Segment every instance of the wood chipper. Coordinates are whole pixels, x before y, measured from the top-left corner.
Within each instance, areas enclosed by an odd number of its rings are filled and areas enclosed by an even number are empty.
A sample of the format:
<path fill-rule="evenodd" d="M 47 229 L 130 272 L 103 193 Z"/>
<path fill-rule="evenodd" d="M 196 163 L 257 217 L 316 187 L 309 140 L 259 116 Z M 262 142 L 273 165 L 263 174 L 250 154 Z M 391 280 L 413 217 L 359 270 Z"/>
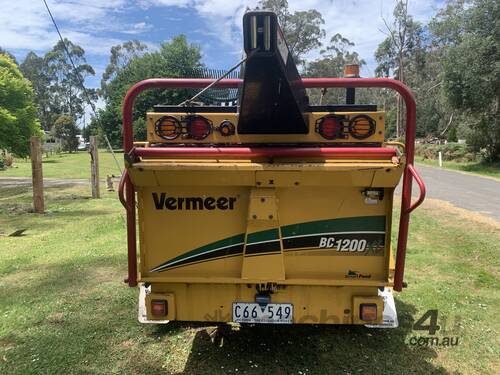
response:
<path fill-rule="evenodd" d="M 415 101 L 409 89 L 395 79 L 358 79 L 355 70 L 351 78 L 317 78 L 301 79 L 274 13 L 263 11 L 245 13 L 243 20 L 245 60 L 241 79 L 149 79 L 132 86 L 125 99 L 123 110 L 123 132 L 126 170 L 120 184 L 120 198 L 127 211 L 128 263 L 128 285 L 139 286 L 139 321 L 146 323 L 165 323 L 172 320 L 217 322 L 362 324 L 389 327 L 398 326 L 392 290 L 402 291 L 409 215 L 424 200 L 425 188 L 413 165 L 415 126 Z M 238 89 L 237 106 L 213 106 L 187 101 L 179 105 L 159 105 L 147 114 L 147 140 L 141 144 L 133 144 L 132 115 L 134 100 L 139 93 L 149 89 L 204 88 L 209 87 Z M 401 94 L 406 104 L 406 144 L 386 142 L 384 138 L 384 113 L 374 105 L 355 104 L 356 87 L 392 88 Z M 346 103 L 338 105 L 311 105 L 305 88 L 346 88 Z M 391 248 L 393 193 L 402 176 L 403 180 L 401 211 L 397 251 Z M 420 195 L 416 203 L 411 203 L 411 185 L 414 178 L 420 187 Z M 136 224 L 139 232 L 139 264 L 136 252 Z"/>

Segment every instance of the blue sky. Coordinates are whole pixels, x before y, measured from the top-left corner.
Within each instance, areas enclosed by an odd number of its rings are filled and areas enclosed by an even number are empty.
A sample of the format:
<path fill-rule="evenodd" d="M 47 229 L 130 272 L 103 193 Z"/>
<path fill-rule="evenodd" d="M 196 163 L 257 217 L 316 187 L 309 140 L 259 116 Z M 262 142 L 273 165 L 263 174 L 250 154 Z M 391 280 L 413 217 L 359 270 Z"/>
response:
<path fill-rule="evenodd" d="M 85 49 L 88 62 L 95 68 L 96 76 L 87 80 L 87 85 L 98 88 L 101 75 L 108 63 L 110 47 L 131 39 L 138 39 L 148 44 L 151 50 L 157 48 L 161 42 L 170 40 L 174 36 L 182 33 L 187 35 L 189 41 L 200 45 L 205 63 L 208 67 L 225 69 L 239 61 L 241 54 L 241 19 L 246 7 L 254 8 L 257 0 L 133 0 L 47 0 L 63 35 Z M 338 0 L 334 1 L 308 0 L 289 0 L 290 9 L 297 10 L 317 9 L 323 14 L 327 36 L 325 41 L 338 32 L 355 43 L 355 48 L 368 63 L 361 75 L 372 76 L 375 65 L 373 55 L 377 46 L 384 38 L 382 17 L 390 20 L 394 0 Z M 44 55 L 57 41 L 57 35 L 41 0 L 0 0 L 0 46 L 14 54 L 20 62 L 29 50 Z M 410 11 L 415 19 L 426 22 L 442 4 L 443 0 L 410 0 Z M 316 51 L 307 56 L 311 59 L 318 55 Z"/>

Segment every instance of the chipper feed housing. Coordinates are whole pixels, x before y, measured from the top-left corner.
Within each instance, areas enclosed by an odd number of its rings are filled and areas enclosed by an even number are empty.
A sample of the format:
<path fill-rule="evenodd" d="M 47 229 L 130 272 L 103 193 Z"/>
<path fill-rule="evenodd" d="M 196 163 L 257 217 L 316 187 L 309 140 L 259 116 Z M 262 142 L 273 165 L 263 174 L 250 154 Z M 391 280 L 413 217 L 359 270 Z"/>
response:
<path fill-rule="evenodd" d="M 142 91 L 153 88 L 203 88 L 214 81 L 203 79 L 153 79 L 140 82 L 129 91 L 124 103 L 124 142 L 126 169 L 120 185 L 120 197 L 127 210 L 129 271 L 128 284 L 140 287 L 139 318 L 141 322 L 165 323 L 171 320 L 254 323 L 302 323 L 397 325 L 392 289 L 400 291 L 403 285 L 403 274 L 409 214 L 424 198 L 425 189 L 412 164 L 415 126 L 415 103 L 409 90 L 399 82 L 387 79 L 344 78 L 340 79 L 301 79 L 273 12 L 248 12 L 243 19 L 246 60 L 242 79 L 222 79 L 214 87 L 239 89 L 238 106 L 205 106 L 188 102 L 182 106 L 160 105 L 147 114 L 147 142 L 133 145 L 131 121 L 134 98 Z M 407 105 L 406 145 L 384 141 L 384 114 L 373 105 L 354 104 L 354 87 L 387 87 L 399 91 Z M 307 88 L 344 87 L 348 92 L 346 104 L 313 106 L 308 102 Z M 391 248 L 391 235 L 394 191 L 403 175 L 403 190 L 397 250 Z M 417 202 L 411 205 L 411 182 L 415 178 L 422 192 Z M 138 218 L 139 262 L 136 255 L 136 212 Z"/>

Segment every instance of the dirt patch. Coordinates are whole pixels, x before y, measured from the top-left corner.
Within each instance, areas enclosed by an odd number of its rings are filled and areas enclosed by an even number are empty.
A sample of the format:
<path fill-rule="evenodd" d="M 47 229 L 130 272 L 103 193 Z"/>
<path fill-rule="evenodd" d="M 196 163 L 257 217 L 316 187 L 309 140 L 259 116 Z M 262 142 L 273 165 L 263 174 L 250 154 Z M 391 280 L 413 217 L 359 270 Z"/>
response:
<path fill-rule="evenodd" d="M 500 222 L 490 217 L 468 210 L 457 207 L 450 203 L 446 201 L 436 199 L 426 198 L 426 199 L 422 207 L 426 208 L 428 213 L 435 218 L 439 218 L 443 213 L 443 210 L 446 213 L 455 215 L 464 220 L 465 222 L 470 221 L 476 222 L 477 224 L 486 225 L 494 229 L 500 229 Z"/>
<path fill-rule="evenodd" d="M 46 321 L 48 324 L 55 325 L 60 325 L 64 324 L 65 320 L 64 319 L 64 313 L 62 312 L 54 312 L 47 316 Z"/>

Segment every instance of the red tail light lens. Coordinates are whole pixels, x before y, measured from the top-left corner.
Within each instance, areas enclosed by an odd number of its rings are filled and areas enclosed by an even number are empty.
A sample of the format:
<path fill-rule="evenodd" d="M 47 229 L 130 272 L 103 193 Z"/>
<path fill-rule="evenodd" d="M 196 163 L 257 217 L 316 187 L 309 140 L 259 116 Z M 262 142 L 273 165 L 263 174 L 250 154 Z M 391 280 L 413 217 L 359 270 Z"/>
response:
<path fill-rule="evenodd" d="M 181 125 L 179 121 L 175 117 L 169 116 L 162 116 L 155 124 L 155 133 L 160 137 L 167 140 L 172 140 L 177 138 L 181 133 Z"/>
<path fill-rule="evenodd" d="M 151 303 L 151 314 L 156 317 L 166 316 L 168 312 L 167 307 L 167 302 L 164 300 L 152 300 Z"/>
<path fill-rule="evenodd" d="M 203 116 L 191 116 L 186 119 L 187 125 L 187 133 L 190 138 L 197 140 L 202 140 L 206 138 L 211 132 L 212 128 L 211 122 Z"/>
<path fill-rule="evenodd" d="M 361 320 L 366 321 L 376 321 L 377 319 L 377 305 L 375 304 L 361 304 L 360 307 L 360 316 Z"/>
<path fill-rule="evenodd" d="M 369 137 L 375 133 L 376 128 L 376 124 L 374 120 L 370 117 L 366 115 L 359 115 L 352 118 L 349 123 L 349 132 L 351 136 L 357 139 L 365 139 Z"/>
<path fill-rule="evenodd" d="M 326 116 L 319 119 L 316 125 L 316 131 L 324 138 L 330 140 L 341 138 L 347 138 L 343 131 L 344 127 L 342 122 L 342 118 L 335 116 Z"/>

